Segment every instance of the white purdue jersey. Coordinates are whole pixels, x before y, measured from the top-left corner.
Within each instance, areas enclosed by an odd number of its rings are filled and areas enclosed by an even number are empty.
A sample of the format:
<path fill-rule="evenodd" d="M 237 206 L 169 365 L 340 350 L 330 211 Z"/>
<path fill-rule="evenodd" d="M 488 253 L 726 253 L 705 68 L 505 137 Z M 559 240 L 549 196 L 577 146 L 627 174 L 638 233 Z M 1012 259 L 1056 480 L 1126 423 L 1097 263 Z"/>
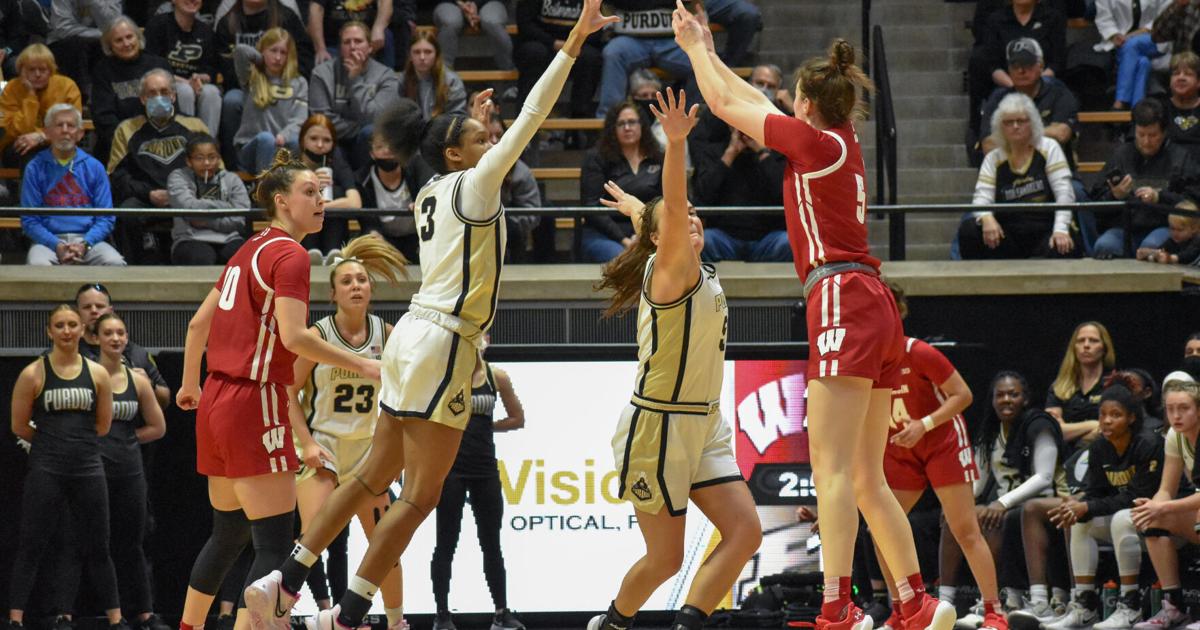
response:
<path fill-rule="evenodd" d="M 354 439 L 369 438 L 373 435 L 377 408 L 377 397 L 380 385 L 379 381 L 369 379 L 344 368 L 319 363 L 313 368 L 308 385 L 301 393 L 301 404 L 310 429 L 341 438 Z M 337 330 L 333 314 L 321 319 L 314 324 L 324 340 L 351 353 L 371 359 L 380 359 L 385 342 L 385 323 L 379 316 L 367 314 L 368 332 L 364 343 L 358 347 L 353 347 L 343 339 Z"/>
<path fill-rule="evenodd" d="M 482 215 L 476 207 L 472 212 L 464 212 L 464 203 L 470 203 L 474 197 L 464 197 L 463 184 L 476 178 L 477 167 L 436 177 L 422 188 L 414 205 L 420 248 L 422 283 L 418 292 L 412 299 L 413 304 L 457 317 L 483 330 L 487 330 L 494 318 L 507 235 L 503 209 L 500 205 L 498 191 L 492 208 L 482 214 L 491 216 L 480 222 L 470 217 Z"/>
<path fill-rule="evenodd" d="M 722 387 L 728 315 L 726 300 L 714 267 L 706 264 L 701 265 L 699 282 L 688 293 L 670 304 L 656 305 L 649 298 L 655 256 L 651 256 L 646 267 L 638 315 L 639 368 L 636 381 L 634 403 L 654 410 L 657 403 L 672 405 L 677 412 L 705 413 L 709 403 L 719 400 Z M 679 405 L 695 406 L 691 411 L 680 411 Z"/>

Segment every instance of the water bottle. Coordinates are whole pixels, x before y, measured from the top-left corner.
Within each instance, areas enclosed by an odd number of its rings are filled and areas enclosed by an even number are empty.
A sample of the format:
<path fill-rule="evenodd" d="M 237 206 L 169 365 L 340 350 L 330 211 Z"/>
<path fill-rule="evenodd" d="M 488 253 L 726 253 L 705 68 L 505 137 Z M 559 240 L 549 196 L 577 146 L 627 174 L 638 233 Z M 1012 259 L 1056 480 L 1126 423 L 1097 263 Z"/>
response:
<path fill-rule="evenodd" d="M 1150 616 L 1154 616 L 1161 610 L 1163 595 L 1161 582 L 1157 581 L 1151 586 L 1150 595 Z"/>
<path fill-rule="evenodd" d="M 1115 609 L 1120 595 L 1118 584 L 1111 580 L 1103 584 L 1102 597 L 1104 618 L 1108 618 Z"/>

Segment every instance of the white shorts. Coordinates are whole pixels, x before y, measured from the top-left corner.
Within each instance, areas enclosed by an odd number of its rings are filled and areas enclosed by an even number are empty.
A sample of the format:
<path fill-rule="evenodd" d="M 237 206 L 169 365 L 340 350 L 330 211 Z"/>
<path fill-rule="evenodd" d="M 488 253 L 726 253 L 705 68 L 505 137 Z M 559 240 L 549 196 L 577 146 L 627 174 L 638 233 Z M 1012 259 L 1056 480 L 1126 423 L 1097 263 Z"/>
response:
<path fill-rule="evenodd" d="M 612 441 L 616 469 L 620 472 L 618 497 L 631 501 L 636 509 L 655 515 L 664 505 L 673 517 L 686 514 L 690 490 L 743 479 L 734 456 L 732 445 L 732 430 L 719 411 L 703 415 L 655 412 L 630 404 L 623 411 Z"/>
<path fill-rule="evenodd" d="M 329 470 L 337 479 L 339 485 L 353 478 L 362 468 L 365 463 L 370 452 L 373 440 L 371 437 L 352 439 L 338 437 L 318 431 L 313 431 L 312 436 L 315 442 L 333 455 L 332 461 L 322 458 L 323 468 Z M 297 482 L 303 481 L 316 475 L 318 471 L 303 464 L 301 459 L 301 466 L 297 474 Z M 297 444 L 297 453 L 299 458 L 301 453 Z"/>
<path fill-rule="evenodd" d="M 430 321 L 405 314 L 396 325 L 385 346 L 382 358 L 380 402 L 381 409 L 392 416 L 425 419 L 461 430 L 465 429 L 471 414 L 471 377 L 478 359 L 476 348 L 462 337 Z"/>

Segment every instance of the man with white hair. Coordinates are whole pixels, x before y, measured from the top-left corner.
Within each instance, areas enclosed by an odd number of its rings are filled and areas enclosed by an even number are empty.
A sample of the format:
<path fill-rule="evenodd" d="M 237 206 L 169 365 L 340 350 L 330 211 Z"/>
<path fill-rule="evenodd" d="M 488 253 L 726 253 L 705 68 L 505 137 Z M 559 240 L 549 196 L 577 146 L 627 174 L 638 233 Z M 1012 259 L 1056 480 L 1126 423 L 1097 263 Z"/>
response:
<path fill-rule="evenodd" d="M 114 201 L 118 206 L 143 208 L 166 207 L 170 205 L 167 183 L 171 172 L 186 166 L 186 144 L 193 133 L 211 133 L 199 118 L 177 114 L 175 83 L 172 73 L 156 68 L 144 74 L 140 84 L 140 100 L 144 109 L 142 114 L 122 121 L 114 134 L 108 168 L 111 177 Z M 144 220 L 123 217 L 118 233 L 118 244 L 133 262 L 165 262 L 170 249 L 159 245 L 158 235 L 145 230 Z M 140 234 L 137 238 L 131 237 L 131 231 Z M 156 261 L 155 252 L 160 255 Z"/>
<path fill-rule="evenodd" d="M 112 197 L 107 174 L 100 162 L 77 147 L 83 133 L 82 113 L 70 104 L 57 104 L 49 109 L 44 120 L 44 131 L 49 147 L 38 154 L 24 169 L 21 193 L 21 206 L 29 208 L 59 207 L 70 208 L 112 208 Z M 119 252 L 105 241 L 114 227 L 113 215 L 25 215 L 21 217 L 22 230 L 34 243 L 27 255 L 27 263 L 33 265 L 79 264 L 95 265 L 124 265 L 125 261 Z"/>

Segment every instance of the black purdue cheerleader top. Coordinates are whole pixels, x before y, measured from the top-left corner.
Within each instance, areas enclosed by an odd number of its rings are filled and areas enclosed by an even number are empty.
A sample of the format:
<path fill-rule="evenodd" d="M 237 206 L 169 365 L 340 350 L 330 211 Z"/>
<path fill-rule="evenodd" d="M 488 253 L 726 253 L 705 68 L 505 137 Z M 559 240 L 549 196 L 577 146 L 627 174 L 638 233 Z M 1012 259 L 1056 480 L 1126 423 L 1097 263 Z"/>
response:
<path fill-rule="evenodd" d="M 485 368 L 485 380 L 483 384 L 472 389 L 472 414 L 462 437 L 457 457 L 451 469 L 451 474 L 465 478 L 493 477 L 498 475 L 493 426 L 493 415 L 497 397 L 493 374 L 490 365 Z"/>
<path fill-rule="evenodd" d="M 1111 442 L 1103 438 L 1095 440 L 1088 448 L 1088 467 L 1084 492 L 1088 509 L 1087 518 L 1106 516 L 1131 507 L 1135 498 L 1150 498 L 1157 492 L 1161 480 L 1164 455 L 1164 440 L 1158 436 L 1135 432 L 1125 452 L 1119 455 Z"/>
<path fill-rule="evenodd" d="M 30 452 L 30 467 L 63 476 L 97 476 L 103 473 L 95 425 L 96 419 L 96 389 L 85 359 L 80 355 L 80 373 L 73 379 L 63 379 L 55 372 L 48 355 L 42 357 L 44 372 L 44 382 L 42 390 L 34 401 L 32 419 L 37 426 Z"/>
<path fill-rule="evenodd" d="M 143 474 L 142 460 L 136 432 L 140 410 L 138 395 L 132 374 L 128 368 L 124 367 L 127 386 L 121 393 L 113 392 L 113 413 L 111 429 L 108 434 L 99 440 L 100 452 L 106 476 L 110 478 L 134 476 Z"/>

